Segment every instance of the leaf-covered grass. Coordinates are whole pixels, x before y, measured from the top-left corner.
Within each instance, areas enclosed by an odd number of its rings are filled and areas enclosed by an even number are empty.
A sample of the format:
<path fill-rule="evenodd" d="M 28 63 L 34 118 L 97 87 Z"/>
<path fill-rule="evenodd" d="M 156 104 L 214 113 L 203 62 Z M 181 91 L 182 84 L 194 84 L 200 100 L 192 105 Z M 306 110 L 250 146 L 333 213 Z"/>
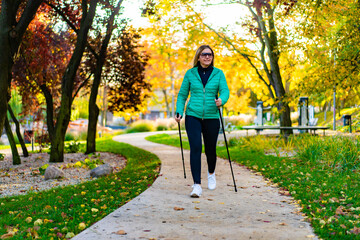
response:
<path fill-rule="evenodd" d="M 335 137 L 327 137 L 297 136 L 284 143 L 283 139 L 260 137 L 251 137 L 229 140 L 231 159 L 256 171 L 261 173 L 265 178 L 269 179 L 279 187 L 282 194 L 291 195 L 301 207 L 306 219 L 310 222 L 318 236 L 323 239 L 360 239 L 360 193 L 359 160 L 360 146 L 358 138 Z M 150 136 L 148 140 L 179 147 L 177 136 L 162 135 Z M 292 157 L 282 157 L 264 154 L 275 146 L 281 147 L 280 151 L 295 151 L 296 155 Z M 227 158 L 226 147 L 218 147 L 217 152 L 219 157 Z M 189 146 L 184 143 L 185 149 Z"/>
<path fill-rule="evenodd" d="M 4 236 L 4 234 L 15 234 L 11 239 L 30 239 L 38 237 L 41 239 L 65 239 L 75 235 L 90 226 L 138 195 L 149 187 L 158 176 L 160 161 L 156 155 L 124 143 L 115 142 L 109 138 L 97 141 L 97 151 L 110 152 L 124 156 L 127 160 L 127 165 L 123 170 L 116 174 L 90 181 L 78 185 L 55 188 L 47 191 L 30 193 L 22 196 L 0 198 L 0 236 Z"/>

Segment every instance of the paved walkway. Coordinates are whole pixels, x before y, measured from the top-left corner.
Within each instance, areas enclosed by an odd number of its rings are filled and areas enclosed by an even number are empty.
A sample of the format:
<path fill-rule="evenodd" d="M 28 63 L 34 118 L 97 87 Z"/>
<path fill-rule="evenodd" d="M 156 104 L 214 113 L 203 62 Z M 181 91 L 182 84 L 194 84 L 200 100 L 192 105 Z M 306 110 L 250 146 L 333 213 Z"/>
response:
<path fill-rule="evenodd" d="M 199 199 L 189 198 L 192 182 L 189 164 L 189 151 L 184 150 L 187 178 L 184 180 L 180 149 L 164 145 L 148 142 L 143 138 L 149 135 L 157 133 L 137 133 L 117 136 L 114 140 L 128 143 L 154 153 L 159 157 L 162 163 L 160 175 L 151 187 L 134 199 L 73 238 L 77 240 L 82 239 L 86 240 L 121 239 L 252 239 L 316 239 L 310 225 L 304 221 L 290 197 L 280 195 L 277 188 L 272 187 L 260 176 L 237 164 L 233 164 L 238 192 L 234 192 L 228 160 L 219 159 L 216 170 L 217 180 L 217 188 L 213 191 L 207 190 L 206 163 L 203 155 L 203 162 L 202 177 L 203 195 Z"/>

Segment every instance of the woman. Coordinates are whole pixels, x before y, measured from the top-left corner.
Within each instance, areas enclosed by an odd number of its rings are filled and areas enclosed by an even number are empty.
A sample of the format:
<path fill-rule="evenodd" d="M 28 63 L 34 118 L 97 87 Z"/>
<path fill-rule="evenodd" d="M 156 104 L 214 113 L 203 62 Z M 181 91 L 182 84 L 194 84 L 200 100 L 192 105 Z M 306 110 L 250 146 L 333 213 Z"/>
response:
<path fill-rule="evenodd" d="M 186 72 L 177 98 L 176 111 L 180 117 L 175 116 L 175 121 L 180 122 L 184 112 L 185 103 L 190 92 L 191 95 L 186 107 L 185 125 L 190 147 L 190 159 L 191 171 L 194 183 L 190 197 L 200 197 L 202 193 L 201 182 L 201 163 L 202 141 L 201 134 L 203 136 L 208 167 L 208 187 L 211 191 L 216 188 L 215 168 L 216 166 L 216 146 L 220 125 L 218 108 L 225 104 L 228 100 L 229 96 L 229 91 L 224 73 L 219 69 L 214 67 L 214 53 L 210 46 L 206 45 L 202 45 L 197 49 L 194 59 L 193 67 Z M 215 99 L 219 92 L 219 98 Z"/>

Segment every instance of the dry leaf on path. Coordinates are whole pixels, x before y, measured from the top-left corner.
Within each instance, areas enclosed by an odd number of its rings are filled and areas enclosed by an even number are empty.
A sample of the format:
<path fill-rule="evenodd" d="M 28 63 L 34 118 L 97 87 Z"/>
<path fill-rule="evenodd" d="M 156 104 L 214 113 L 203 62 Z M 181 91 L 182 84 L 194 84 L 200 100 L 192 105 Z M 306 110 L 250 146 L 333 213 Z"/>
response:
<path fill-rule="evenodd" d="M 127 233 L 123 230 L 119 230 L 116 232 L 112 232 L 118 235 L 126 235 Z"/>
<path fill-rule="evenodd" d="M 177 211 L 183 211 L 184 209 L 185 208 L 178 207 L 174 207 L 174 210 Z"/>

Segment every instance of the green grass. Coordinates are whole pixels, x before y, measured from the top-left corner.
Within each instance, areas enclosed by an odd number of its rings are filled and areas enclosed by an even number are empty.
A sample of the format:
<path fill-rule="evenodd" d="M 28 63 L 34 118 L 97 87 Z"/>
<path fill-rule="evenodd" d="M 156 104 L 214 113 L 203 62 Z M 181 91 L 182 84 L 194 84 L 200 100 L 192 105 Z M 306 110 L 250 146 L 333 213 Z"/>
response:
<path fill-rule="evenodd" d="M 322 239 L 360 239 L 360 197 L 359 156 L 360 150 L 359 139 L 350 139 L 342 137 L 314 137 L 304 136 L 290 138 L 287 143 L 281 143 L 281 139 L 276 138 L 250 137 L 232 140 L 229 149 L 232 160 L 260 173 L 279 187 L 280 193 L 292 196 L 300 206 L 305 217 L 311 224 L 316 234 Z M 179 147 L 177 136 L 161 135 L 147 137 L 148 140 Z M 281 157 L 264 154 L 274 148 L 274 146 L 279 146 L 278 151 L 296 151 L 297 155 L 293 157 Z M 217 152 L 219 157 L 227 158 L 226 147 L 218 147 Z M 184 148 L 188 149 L 188 145 L 184 142 Z"/>
<path fill-rule="evenodd" d="M 16 232 L 12 239 L 30 239 L 39 237 L 39 239 L 64 239 L 78 233 L 101 219 L 138 195 L 149 187 L 158 176 L 160 161 L 155 155 L 143 150 L 124 143 L 119 143 L 108 138 L 97 141 L 97 151 L 111 152 L 122 155 L 127 158 L 127 166 L 119 173 L 77 185 L 55 188 L 47 191 L 35 192 L 20 196 L 0 198 L 0 236 L 12 232 Z"/>

